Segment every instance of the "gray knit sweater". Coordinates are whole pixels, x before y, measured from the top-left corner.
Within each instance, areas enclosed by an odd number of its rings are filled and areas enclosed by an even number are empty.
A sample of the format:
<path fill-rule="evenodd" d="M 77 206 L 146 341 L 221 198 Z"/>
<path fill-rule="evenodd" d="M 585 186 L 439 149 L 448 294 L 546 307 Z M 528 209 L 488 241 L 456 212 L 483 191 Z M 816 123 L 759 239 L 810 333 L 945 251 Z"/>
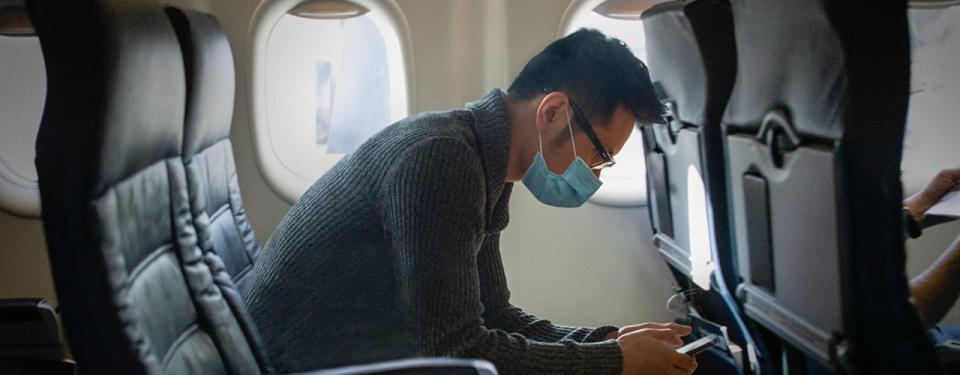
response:
<path fill-rule="evenodd" d="M 400 121 L 371 138 L 327 172 L 295 204 L 266 245 L 245 286 L 246 302 L 278 371 L 288 372 L 416 356 L 442 356 L 485 359 L 493 362 L 502 374 L 620 374 L 621 353 L 615 341 L 600 341 L 616 327 L 578 328 L 556 325 L 526 313 L 510 304 L 499 248 L 499 233 L 507 226 L 511 184 L 505 181 L 510 136 L 506 105 L 501 90 L 494 90 L 481 100 L 468 105 L 466 109 L 422 114 Z"/>

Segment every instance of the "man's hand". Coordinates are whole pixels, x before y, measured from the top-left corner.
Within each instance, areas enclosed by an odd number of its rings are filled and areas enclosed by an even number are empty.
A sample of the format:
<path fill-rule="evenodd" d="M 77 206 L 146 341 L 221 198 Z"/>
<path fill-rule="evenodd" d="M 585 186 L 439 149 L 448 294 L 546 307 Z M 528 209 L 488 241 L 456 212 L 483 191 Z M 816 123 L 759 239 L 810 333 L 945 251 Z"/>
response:
<path fill-rule="evenodd" d="M 697 367 L 695 359 L 691 356 L 675 352 L 683 343 L 680 338 L 692 332 L 690 327 L 672 323 L 643 323 L 621 328 L 617 334 L 616 340 L 621 349 L 623 360 L 622 375 L 647 374 L 691 374 Z"/>
<path fill-rule="evenodd" d="M 692 332 L 692 327 L 675 323 L 662 323 L 646 322 L 641 324 L 630 325 L 620 328 L 618 331 L 612 332 L 606 335 L 605 339 L 609 340 L 618 338 L 619 336 L 642 329 L 668 329 L 673 331 L 680 337 L 688 335 Z"/>
<path fill-rule="evenodd" d="M 915 221 L 926 227 L 947 221 L 942 219 L 927 218 L 925 212 L 950 191 L 960 185 L 960 168 L 953 169 L 944 169 L 939 173 L 920 191 L 904 200 L 904 206 Z"/>

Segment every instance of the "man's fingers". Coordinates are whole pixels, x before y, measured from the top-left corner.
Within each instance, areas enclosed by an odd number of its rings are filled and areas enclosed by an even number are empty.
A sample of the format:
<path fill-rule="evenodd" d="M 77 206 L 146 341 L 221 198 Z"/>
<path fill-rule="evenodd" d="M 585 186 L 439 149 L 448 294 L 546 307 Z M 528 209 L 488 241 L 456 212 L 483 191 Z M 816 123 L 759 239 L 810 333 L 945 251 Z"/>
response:
<path fill-rule="evenodd" d="M 685 336 L 691 333 L 693 329 L 689 326 L 673 323 L 644 322 L 638 324 L 626 326 L 619 329 L 619 335 L 623 335 L 632 332 L 643 329 L 669 329 L 674 331 L 678 336 Z"/>
<path fill-rule="evenodd" d="M 689 335 L 692 331 L 692 327 L 690 326 L 674 323 L 669 323 L 667 328 L 671 329 L 675 333 L 680 336 L 684 336 Z"/>
<path fill-rule="evenodd" d="M 642 323 L 621 327 L 618 331 L 618 335 L 623 335 L 643 329 L 650 328 L 660 328 L 657 323 L 644 322 L 646 323 Z"/>
<path fill-rule="evenodd" d="M 672 345 L 675 347 L 679 347 L 683 345 L 683 341 L 670 329 L 650 329 L 654 336 L 662 341 Z"/>
<path fill-rule="evenodd" d="M 660 341 L 662 341 L 670 345 L 675 348 L 677 348 L 683 345 L 682 341 L 671 329 L 657 328 L 644 328 L 628 334 L 629 335 L 642 335 L 649 336 Z"/>
<path fill-rule="evenodd" d="M 673 359 L 673 366 L 678 369 L 682 370 L 685 373 L 692 373 L 697 367 L 697 363 L 694 357 L 689 355 L 677 353 L 677 354 Z"/>

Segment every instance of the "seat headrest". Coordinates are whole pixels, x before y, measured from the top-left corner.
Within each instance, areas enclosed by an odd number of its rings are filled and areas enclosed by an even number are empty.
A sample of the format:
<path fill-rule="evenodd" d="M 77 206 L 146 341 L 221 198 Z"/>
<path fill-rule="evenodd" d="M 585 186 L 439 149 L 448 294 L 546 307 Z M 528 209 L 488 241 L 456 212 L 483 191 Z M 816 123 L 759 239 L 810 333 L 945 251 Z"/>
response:
<path fill-rule="evenodd" d="M 184 161 L 189 161 L 195 154 L 229 136 L 233 112 L 235 87 L 234 64 L 231 48 L 224 32 L 217 20 L 211 15 L 188 10 L 184 10 L 168 7 L 167 11 L 179 39 L 183 52 L 187 86 L 187 98 L 183 150 Z"/>
<path fill-rule="evenodd" d="M 689 1 L 680 0 L 656 5 L 642 14 L 651 77 L 663 91 L 664 98 L 677 104 L 675 116 L 685 123 L 699 125 L 719 123 L 734 82 L 736 71 L 736 53 L 733 29 L 733 23 L 729 2 L 721 0 L 709 0 Z"/>
<path fill-rule="evenodd" d="M 47 71 L 47 98 L 37 144 L 39 166 L 44 162 L 75 187 L 60 187 L 73 194 L 91 194 L 97 197 L 108 187 L 156 162 L 180 154 L 185 91 L 182 58 L 176 37 L 166 16 L 160 8 L 152 4 L 134 1 L 88 1 L 63 2 L 43 1 L 28 2 L 28 8 L 39 37 Z"/>
<path fill-rule="evenodd" d="M 847 94 L 847 77 L 843 47 L 828 15 L 828 11 L 823 1 L 785 1 L 748 0 L 733 2 L 738 49 L 738 68 L 735 88 L 723 120 L 730 127 L 751 131 L 755 131 L 768 113 L 777 108 L 785 109 L 792 118 L 792 125 L 802 135 L 833 139 L 842 135 L 844 98 Z"/>

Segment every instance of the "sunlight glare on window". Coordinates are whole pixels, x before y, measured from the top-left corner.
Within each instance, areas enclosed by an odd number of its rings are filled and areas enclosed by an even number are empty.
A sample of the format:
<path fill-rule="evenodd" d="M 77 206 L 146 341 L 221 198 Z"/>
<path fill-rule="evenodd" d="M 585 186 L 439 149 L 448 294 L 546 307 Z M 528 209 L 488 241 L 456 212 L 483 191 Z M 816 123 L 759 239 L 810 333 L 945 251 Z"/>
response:
<path fill-rule="evenodd" d="M 273 151 L 284 166 L 303 180 L 314 181 L 345 154 L 353 150 L 372 135 L 407 115 L 406 90 L 398 42 L 396 35 L 386 35 L 369 15 L 344 19 L 310 19 L 287 14 L 281 17 L 271 32 L 267 46 L 266 96 L 267 129 Z"/>
<path fill-rule="evenodd" d="M 616 157 L 617 164 L 603 171 L 600 178 L 604 183 L 590 200 L 597 203 L 632 206 L 646 203 L 646 173 L 644 153 L 641 135 L 639 130 L 635 128 L 627 142 Z M 646 58 L 645 38 L 642 21 L 613 19 L 591 11 L 579 18 L 569 31 L 571 33 L 582 28 L 591 28 L 599 30 L 606 35 L 623 41 L 640 60 L 645 62 Z"/>
<path fill-rule="evenodd" d="M 688 166 L 687 182 L 687 213 L 689 229 L 689 243 L 692 280 L 699 286 L 705 290 L 711 290 L 710 278 L 716 266 L 713 262 L 711 238 L 709 233 L 707 205 L 705 189 L 701 175 L 694 166 Z"/>

